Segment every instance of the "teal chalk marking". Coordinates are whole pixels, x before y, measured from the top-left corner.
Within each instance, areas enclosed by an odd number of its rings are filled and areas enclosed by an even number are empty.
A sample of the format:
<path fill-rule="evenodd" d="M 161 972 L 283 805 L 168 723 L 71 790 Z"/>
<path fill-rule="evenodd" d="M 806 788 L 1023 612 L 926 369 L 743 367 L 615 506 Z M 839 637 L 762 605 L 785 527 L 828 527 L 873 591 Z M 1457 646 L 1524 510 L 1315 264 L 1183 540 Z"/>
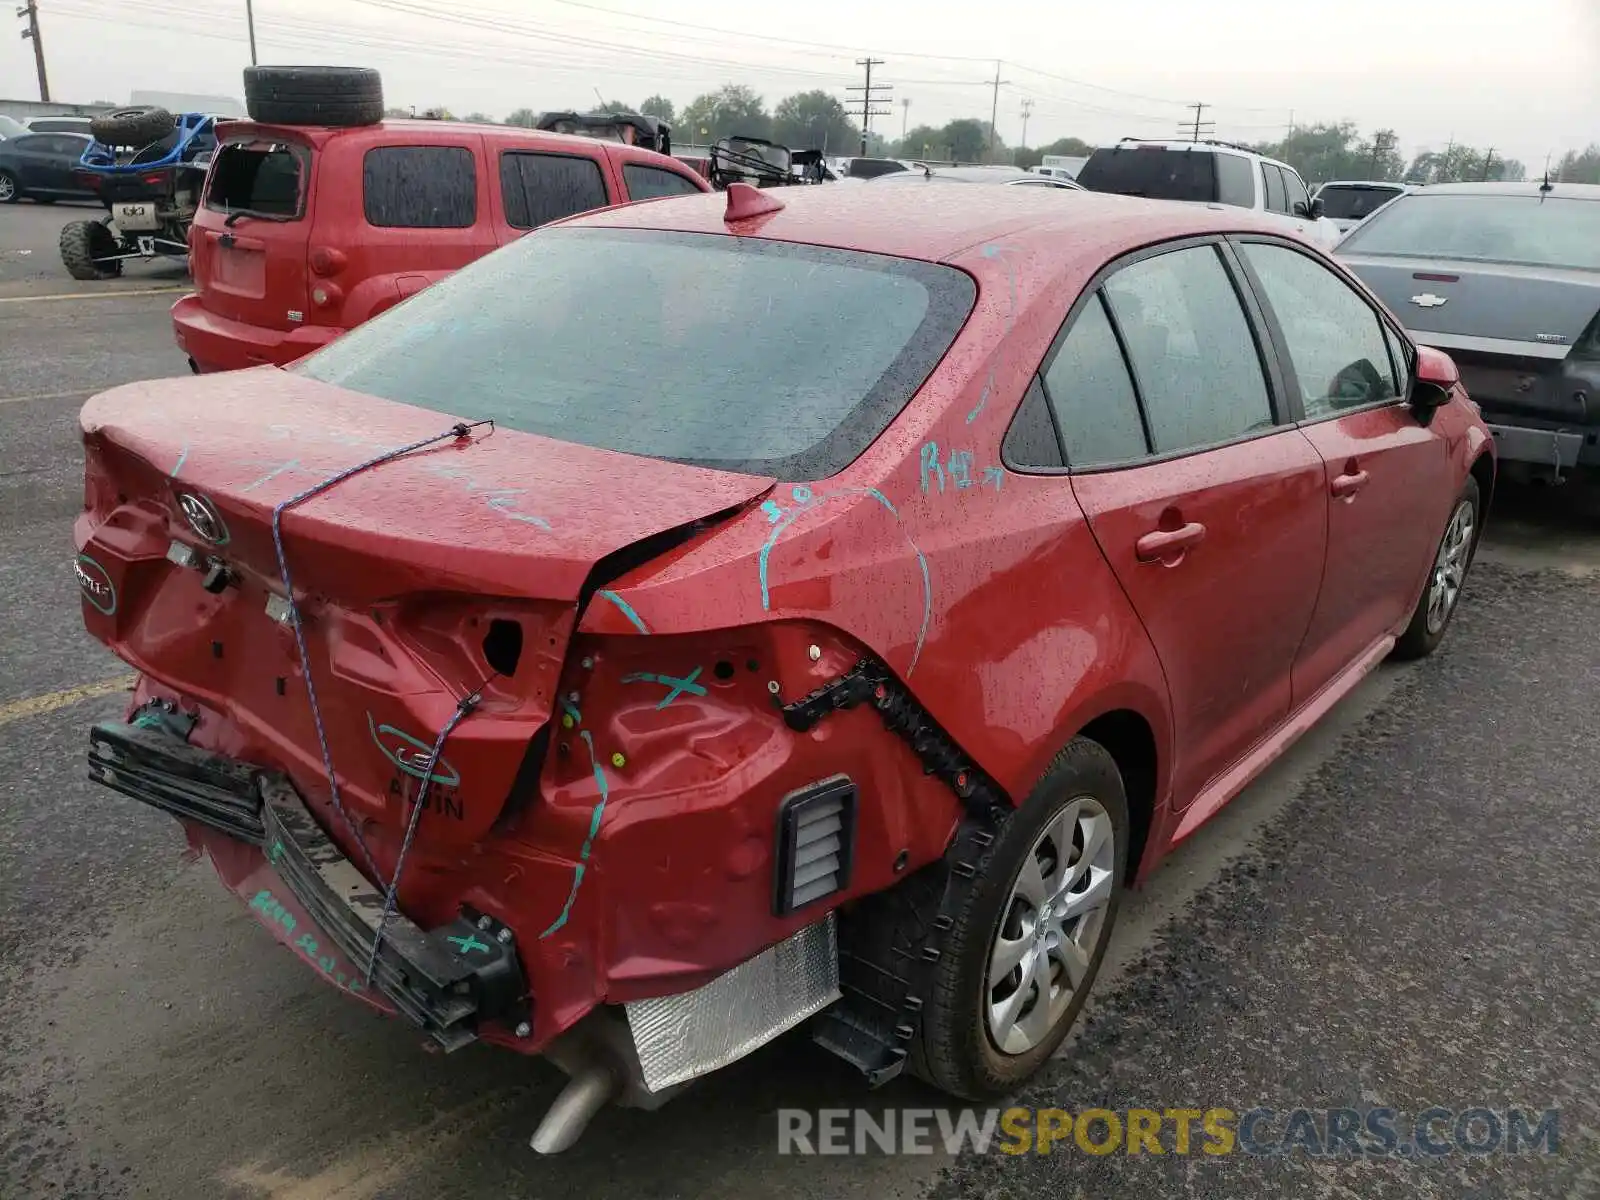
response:
<path fill-rule="evenodd" d="M 773 527 L 758 556 L 758 569 L 763 611 L 771 609 L 768 569 L 769 554 L 783 533 L 802 515 L 816 509 L 829 500 L 849 496 L 868 496 L 884 507 L 895 520 L 917 559 L 923 583 L 923 618 L 917 637 L 912 658 L 905 674 L 910 675 L 919 660 L 931 622 L 931 576 L 926 558 L 905 527 L 894 504 L 878 489 L 853 487 L 828 491 L 815 496 L 806 504 L 786 514 L 783 520 Z"/>
<path fill-rule="evenodd" d="M 491 947 L 477 938 L 473 933 L 464 937 L 453 935 L 447 937 L 447 941 L 456 945 L 463 954 L 469 953 L 473 951 L 490 952 Z"/>
<path fill-rule="evenodd" d="M 177 461 L 170 474 L 170 478 L 176 479 L 184 466 L 190 451 L 189 443 L 186 440 L 182 447 Z"/>
<path fill-rule="evenodd" d="M 652 673 L 633 673 L 622 677 L 622 683 L 641 682 L 651 682 L 660 684 L 669 688 L 667 696 L 656 706 L 658 710 L 663 709 L 681 694 L 700 696 L 706 696 L 706 687 L 695 682 L 704 668 L 696 667 L 688 676 L 681 678 Z"/>
<path fill-rule="evenodd" d="M 415 778 L 423 779 L 426 773 L 423 767 L 416 766 L 386 745 L 382 739 L 386 736 L 397 738 L 415 748 L 421 756 L 420 761 L 425 765 L 434 747 L 390 725 L 377 725 L 369 712 L 367 718 L 372 739 L 383 755 L 399 770 Z M 432 781 L 445 787 L 457 787 L 461 781 L 460 773 L 441 757 L 435 764 Z"/>
<path fill-rule="evenodd" d="M 1006 268 L 1009 292 L 1009 306 L 1006 321 L 1006 333 L 1010 333 L 1014 327 L 1017 308 L 1017 280 L 1015 264 L 1010 258 L 1002 258 Z M 991 367 L 977 404 L 966 416 L 966 423 L 971 424 L 984 410 L 994 385 L 995 369 Z M 992 244 L 983 247 L 980 252 L 983 257 L 992 259 L 1003 256 L 1014 251 L 1014 247 Z"/>
<path fill-rule="evenodd" d="M 776 523 L 782 519 L 783 510 L 775 501 L 769 500 L 762 504 L 761 508 L 763 513 L 767 516 L 769 523 Z"/>
<path fill-rule="evenodd" d="M 597 593 L 615 605 L 640 633 L 648 634 L 649 630 L 643 621 L 627 601 L 611 590 L 601 590 Z"/>
<path fill-rule="evenodd" d="M 555 921 L 538 936 L 541 940 L 550 936 L 566 924 L 573 904 L 584 875 L 585 867 L 581 863 L 575 866 L 573 881 L 567 899 Z"/>
<path fill-rule="evenodd" d="M 284 473 L 298 469 L 301 461 L 297 459 L 292 459 L 277 466 L 262 476 L 241 488 L 241 492 L 249 492 L 271 481 Z"/>
<path fill-rule="evenodd" d="M 985 486 L 992 482 L 996 491 L 1000 491 L 1002 489 L 1005 472 L 1003 468 L 990 466 L 984 469 L 985 478 L 983 482 Z"/>
<path fill-rule="evenodd" d="M 577 706 L 570 702 L 564 701 L 562 706 L 565 713 L 572 717 L 574 724 L 581 724 L 581 713 Z"/>
<path fill-rule="evenodd" d="M 579 733 L 588 750 L 600 798 L 593 809 L 588 833 L 580 849 L 579 863 L 575 864 L 573 881 L 567 898 L 557 918 L 539 935 L 540 939 L 548 938 L 566 924 L 585 874 L 585 864 L 590 858 L 593 843 L 600 829 L 603 813 L 609 794 L 608 780 L 596 754 L 591 733 L 585 729 Z"/>
<path fill-rule="evenodd" d="M 797 485 L 791 489 L 791 496 L 798 503 L 804 504 L 809 502 L 813 496 L 812 490 L 808 487 L 803 485 Z"/>

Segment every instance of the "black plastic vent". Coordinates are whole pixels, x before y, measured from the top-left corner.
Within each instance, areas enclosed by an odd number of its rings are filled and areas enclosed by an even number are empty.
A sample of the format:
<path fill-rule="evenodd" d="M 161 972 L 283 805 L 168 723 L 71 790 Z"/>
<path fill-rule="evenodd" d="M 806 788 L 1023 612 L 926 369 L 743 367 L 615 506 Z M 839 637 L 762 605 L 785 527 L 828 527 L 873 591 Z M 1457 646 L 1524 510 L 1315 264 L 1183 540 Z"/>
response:
<path fill-rule="evenodd" d="M 857 797 L 857 786 L 847 777 L 839 774 L 788 795 L 779 807 L 777 835 L 777 861 L 774 892 L 774 913 L 782 916 L 844 890 L 848 885 L 854 841 Z"/>

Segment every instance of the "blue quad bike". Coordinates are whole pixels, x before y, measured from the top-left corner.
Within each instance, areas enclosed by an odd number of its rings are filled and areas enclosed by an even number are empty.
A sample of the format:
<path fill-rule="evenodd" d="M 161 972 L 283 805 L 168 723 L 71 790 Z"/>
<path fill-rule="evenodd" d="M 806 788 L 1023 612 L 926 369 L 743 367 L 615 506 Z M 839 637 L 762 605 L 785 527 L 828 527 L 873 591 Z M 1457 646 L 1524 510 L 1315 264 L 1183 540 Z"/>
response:
<path fill-rule="evenodd" d="M 80 158 L 78 170 L 99 195 L 108 212 L 103 219 L 74 221 L 60 230 L 59 247 L 62 260 L 74 280 L 107 280 L 118 276 L 129 259 L 187 258 L 189 231 L 217 143 L 215 117 L 197 113 L 175 115 L 159 107 L 135 107 L 99 114 L 90 123 L 91 143 Z"/>

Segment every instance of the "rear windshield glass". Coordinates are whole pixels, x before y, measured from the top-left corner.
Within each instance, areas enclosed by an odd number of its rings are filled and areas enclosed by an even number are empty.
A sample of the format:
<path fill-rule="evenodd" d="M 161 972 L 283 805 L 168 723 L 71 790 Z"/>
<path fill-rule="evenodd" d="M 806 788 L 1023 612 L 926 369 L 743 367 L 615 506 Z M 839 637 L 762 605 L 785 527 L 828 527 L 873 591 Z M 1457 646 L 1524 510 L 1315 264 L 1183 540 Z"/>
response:
<path fill-rule="evenodd" d="M 303 196 L 302 175 L 308 153 L 304 148 L 277 143 L 228 143 L 217 152 L 209 173 L 206 207 L 223 213 L 244 212 L 271 217 L 294 218 L 300 216 Z"/>
<path fill-rule="evenodd" d="M 1334 219 L 1363 219 L 1400 193 L 1400 189 L 1358 186 L 1328 185 L 1317 194 L 1323 205 L 1323 216 Z"/>
<path fill-rule="evenodd" d="M 1099 149 L 1091 156 L 1077 175 L 1077 183 L 1091 190 L 1130 196 L 1211 203 L 1218 200 L 1215 154 L 1207 150 L 1176 150 L 1163 147 L 1140 146 Z"/>
<path fill-rule="evenodd" d="M 1600 201 L 1533 195 L 1418 192 L 1403 197 L 1382 212 L 1354 228 L 1339 245 L 1341 253 L 1477 261 L 1600 270 Z"/>
<path fill-rule="evenodd" d="M 961 328 L 976 297 L 970 277 L 952 268 L 897 258 L 741 237 L 558 227 L 531 234 L 435 284 L 290 369 L 344 388 L 598 448 L 786 479 L 819 479 L 838 472 L 864 450 L 917 391 Z"/>

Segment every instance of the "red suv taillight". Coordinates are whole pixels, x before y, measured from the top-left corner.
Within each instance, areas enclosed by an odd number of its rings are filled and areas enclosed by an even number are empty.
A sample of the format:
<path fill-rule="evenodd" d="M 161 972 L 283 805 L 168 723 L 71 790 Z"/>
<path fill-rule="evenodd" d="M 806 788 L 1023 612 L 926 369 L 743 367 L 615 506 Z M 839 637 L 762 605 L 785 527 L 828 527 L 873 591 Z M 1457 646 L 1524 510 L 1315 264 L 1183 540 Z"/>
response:
<path fill-rule="evenodd" d="M 311 250 L 309 256 L 309 265 L 314 274 L 324 277 L 332 276 L 343 270 L 348 263 L 347 255 L 336 249 L 325 247 L 316 247 Z"/>

